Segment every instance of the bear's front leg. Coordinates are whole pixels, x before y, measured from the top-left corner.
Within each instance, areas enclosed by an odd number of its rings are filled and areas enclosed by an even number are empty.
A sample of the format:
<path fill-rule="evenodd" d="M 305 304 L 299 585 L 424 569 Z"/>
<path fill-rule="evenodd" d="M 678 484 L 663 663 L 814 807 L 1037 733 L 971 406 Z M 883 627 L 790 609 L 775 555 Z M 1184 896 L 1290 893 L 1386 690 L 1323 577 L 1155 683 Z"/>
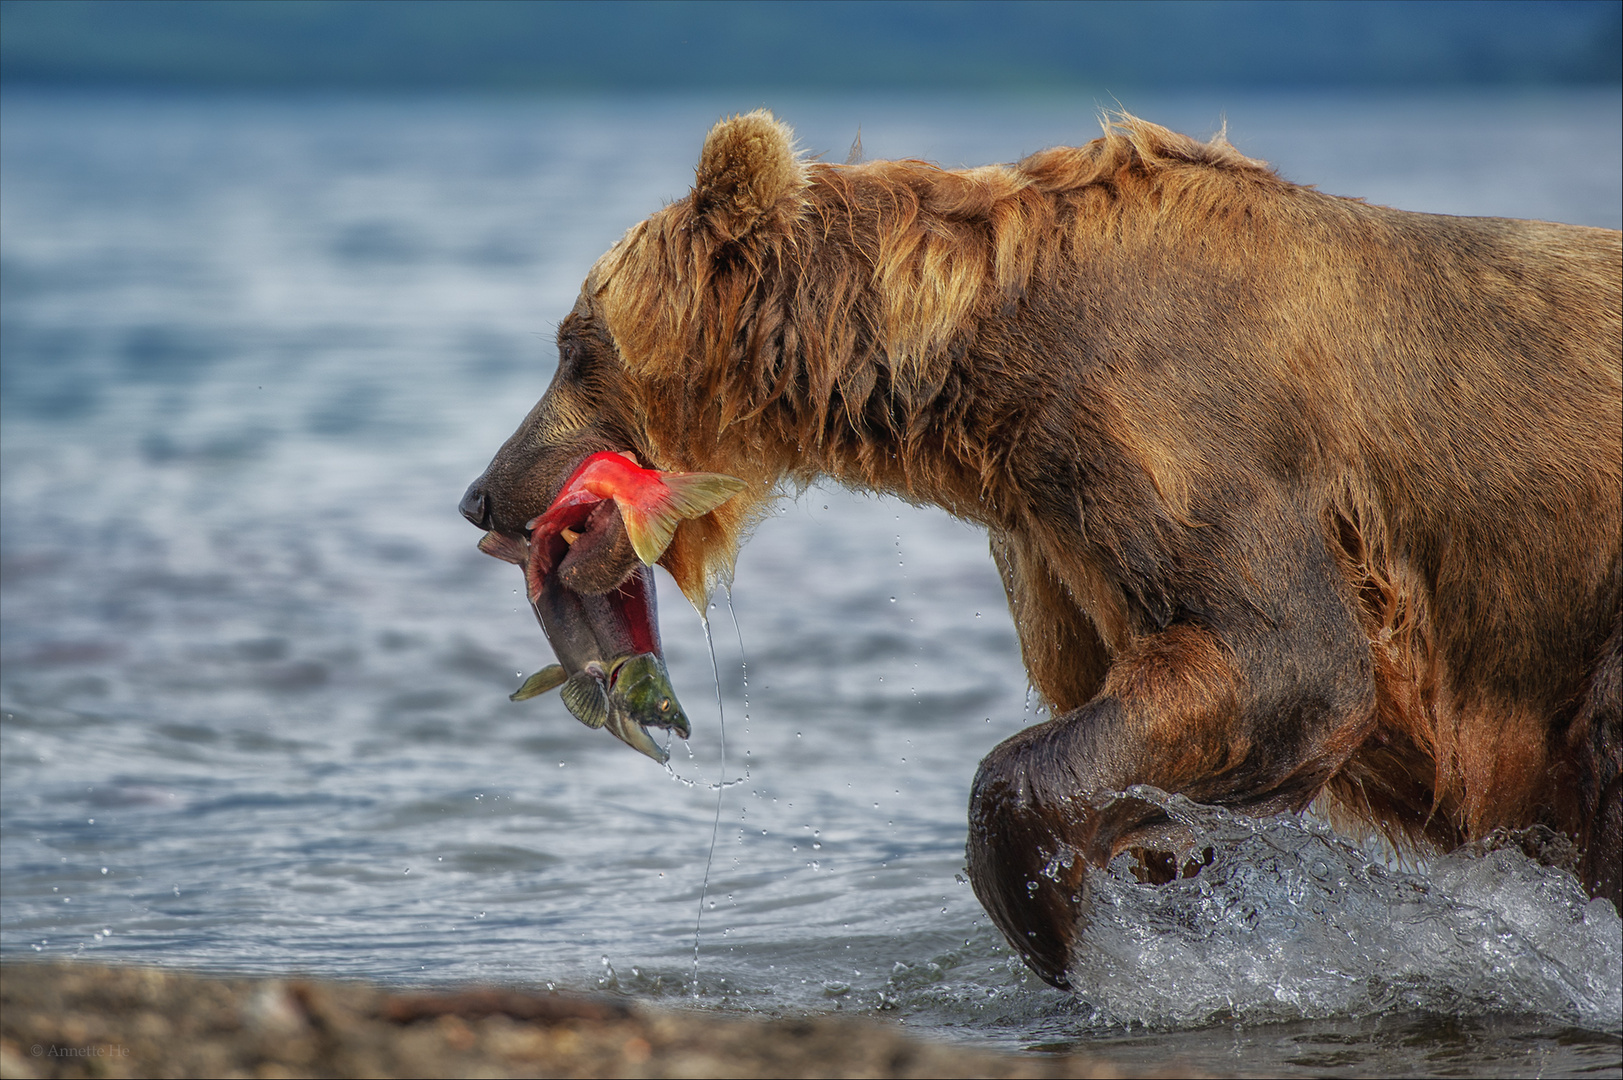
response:
<path fill-rule="evenodd" d="M 982 762 L 971 792 L 967 869 L 978 898 L 1027 963 L 1046 981 L 1064 989 L 1074 938 L 1085 915 L 1088 873 L 1125 849 L 1176 850 L 1176 837 L 1163 813 L 1151 803 L 1109 796 L 1139 783 L 1257 814 L 1301 810 L 1366 737 L 1373 717 L 1373 672 L 1366 641 L 1339 591 L 1326 559 L 1311 569 L 1303 567 L 1274 610 L 1249 609 L 1249 618 L 1236 618 L 1221 631 L 1189 621 L 1138 638 L 1114 659 L 1098 695 L 1080 708 L 1020 732 L 995 748 Z"/>

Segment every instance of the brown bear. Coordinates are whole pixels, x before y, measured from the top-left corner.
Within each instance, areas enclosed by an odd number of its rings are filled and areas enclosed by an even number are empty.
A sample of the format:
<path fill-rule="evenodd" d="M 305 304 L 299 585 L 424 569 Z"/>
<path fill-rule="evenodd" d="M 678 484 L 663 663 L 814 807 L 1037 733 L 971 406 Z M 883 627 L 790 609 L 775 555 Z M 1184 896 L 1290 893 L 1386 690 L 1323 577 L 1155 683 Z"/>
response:
<path fill-rule="evenodd" d="M 462 503 L 476 525 L 518 538 L 586 454 L 619 449 L 658 469 L 729 473 L 748 482 L 745 494 L 681 528 L 661 561 L 692 599 L 729 571 L 743 534 L 784 486 L 819 479 L 938 505 L 988 529 L 1031 680 L 1053 716 L 996 746 L 981 764 L 970 798 L 968 864 L 978 898 L 1032 968 L 1059 987 L 1086 908 L 1090 870 L 1128 849 L 1152 881 L 1190 870 L 1188 843 L 1152 803 L 1108 795 L 1141 783 L 1258 815 L 1301 810 L 1317 797 L 1335 819 L 1377 828 L 1399 843 L 1447 849 L 1502 828 L 1548 827 L 1575 839 L 1587 888 L 1619 904 L 1623 811 L 1623 246 L 1613 230 L 1401 212 L 1291 184 L 1218 138 L 1202 143 L 1125 115 L 1108 120 L 1103 138 L 1002 165 L 956 171 L 913 160 L 832 165 L 797 156 L 789 129 L 760 111 L 719 122 L 704 144 L 692 192 L 634 227 L 596 263 L 558 335 L 559 364 L 553 384 Z M 572 589 L 602 592 L 632 573 L 629 547 L 608 542 L 573 568 Z"/>

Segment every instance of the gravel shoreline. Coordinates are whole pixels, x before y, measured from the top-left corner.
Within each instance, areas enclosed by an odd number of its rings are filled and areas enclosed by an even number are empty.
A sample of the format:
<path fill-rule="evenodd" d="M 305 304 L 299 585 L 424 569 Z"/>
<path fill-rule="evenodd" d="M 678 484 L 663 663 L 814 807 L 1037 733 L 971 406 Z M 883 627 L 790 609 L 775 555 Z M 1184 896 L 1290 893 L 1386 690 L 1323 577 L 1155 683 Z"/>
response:
<path fill-rule="evenodd" d="M 1093 1057 L 998 1054 L 951 1043 L 925 1041 L 881 1021 L 824 1015 L 774 1020 L 739 1019 L 649 1006 L 634 1000 L 493 988 L 458 988 L 442 993 L 398 992 L 360 982 L 306 979 L 220 978 L 158 969 L 71 963 L 8 962 L 0 966 L 0 1077 L 455 1077 L 561 1076 L 565 1077 L 1112 1077 L 1130 1074 Z M 1184 1066 L 1160 1075 L 1191 1075 Z"/>

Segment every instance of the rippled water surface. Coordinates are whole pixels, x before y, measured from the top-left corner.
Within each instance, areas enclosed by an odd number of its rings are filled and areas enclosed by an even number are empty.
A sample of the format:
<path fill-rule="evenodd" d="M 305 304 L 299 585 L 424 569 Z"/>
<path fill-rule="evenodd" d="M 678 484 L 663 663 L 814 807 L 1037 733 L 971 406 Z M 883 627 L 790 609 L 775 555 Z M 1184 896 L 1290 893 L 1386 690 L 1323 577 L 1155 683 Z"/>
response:
<path fill-rule="evenodd" d="M 713 1009 L 883 1011 L 921 1029 L 1018 1048 L 1089 1046 L 1129 1065 L 1191 1060 L 1208 1069 L 1304 1074 L 1618 1072 L 1620 921 L 1563 875 L 1508 851 L 1461 853 L 1404 870 L 1307 822 L 1251 822 L 1173 801 L 1219 853 L 1199 879 L 1159 891 L 1103 877 L 1073 997 L 1042 987 L 1013 960 L 961 879 L 967 787 L 979 757 L 1032 721 L 1015 639 L 982 535 L 936 512 L 819 489 L 784 504 L 745 550 L 731 603 L 711 612 L 726 713 L 719 716 L 702 622 L 662 576 L 662 626 L 672 673 L 696 732 L 666 770 L 569 718 L 555 696 L 514 705 L 505 695 L 549 657 L 511 568 L 479 554 L 455 502 L 544 387 L 555 359 L 551 337 L 592 260 L 629 225 L 686 189 L 702 132 L 733 101 L 213 101 L 11 96 L 0 103 L 0 332 L 3 583 L 0 612 L 0 944 L 5 956 L 67 955 L 221 970 L 357 975 L 405 984 L 484 980 L 610 988 Z M 1529 99 L 1126 101 L 1138 113 L 1202 135 L 1217 128 L 1294 179 L 1405 208 L 1620 225 L 1620 109 L 1615 95 Z M 786 101 L 773 103 L 812 149 L 840 160 L 860 124 L 866 153 L 977 164 L 1095 135 L 1094 102 Z"/>

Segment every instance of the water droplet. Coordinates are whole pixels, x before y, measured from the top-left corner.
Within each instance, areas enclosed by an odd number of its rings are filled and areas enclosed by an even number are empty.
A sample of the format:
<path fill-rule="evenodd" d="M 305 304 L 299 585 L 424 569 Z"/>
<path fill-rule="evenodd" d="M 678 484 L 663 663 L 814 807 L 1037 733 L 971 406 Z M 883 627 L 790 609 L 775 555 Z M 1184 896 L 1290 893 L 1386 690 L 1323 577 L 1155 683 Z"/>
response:
<path fill-rule="evenodd" d="M 894 603 L 897 601 L 897 597 L 893 596 L 889 596 L 889 602 Z"/>

